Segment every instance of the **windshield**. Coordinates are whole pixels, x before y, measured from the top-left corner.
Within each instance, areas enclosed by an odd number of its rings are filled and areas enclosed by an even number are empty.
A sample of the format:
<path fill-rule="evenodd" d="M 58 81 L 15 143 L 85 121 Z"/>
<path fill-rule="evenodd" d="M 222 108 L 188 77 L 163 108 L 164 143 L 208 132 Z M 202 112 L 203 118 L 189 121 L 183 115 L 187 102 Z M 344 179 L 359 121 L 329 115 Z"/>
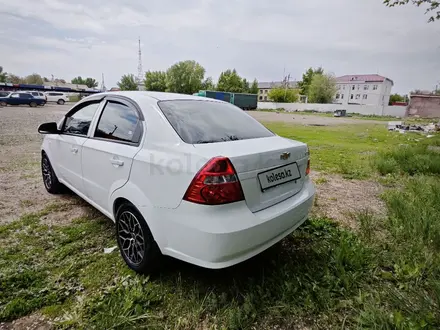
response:
<path fill-rule="evenodd" d="M 171 101 L 162 101 L 157 103 L 172 126 L 184 142 L 192 144 L 212 143 L 239 140 L 260 138 L 273 136 L 274 134 L 257 121 L 237 107 L 227 103 L 192 100 L 175 100 Z"/>

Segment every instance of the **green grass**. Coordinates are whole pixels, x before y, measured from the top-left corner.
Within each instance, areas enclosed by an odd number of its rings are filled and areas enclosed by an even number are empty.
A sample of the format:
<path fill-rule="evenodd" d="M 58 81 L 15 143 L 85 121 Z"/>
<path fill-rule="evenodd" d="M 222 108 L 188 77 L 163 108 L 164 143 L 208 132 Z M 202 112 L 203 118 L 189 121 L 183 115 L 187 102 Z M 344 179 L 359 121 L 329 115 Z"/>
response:
<path fill-rule="evenodd" d="M 301 141 L 307 143 L 310 149 L 311 155 L 311 163 L 312 169 L 322 172 L 335 173 L 339 173 L 348 179 L 364 179 L 372 176 L 375 172 L 374 166 L 371 166 L 372 161 L 376 158 L 376 154 L 392 150 L 396 145 L 403 144 L 416 144 L 419 140 L 426 139 L 424 136 L 412 133 L 406 134 L 400 134 L 396 132 L 388 132 L 385 124 L 371 125 L 350 125 L 317 127 L 311 126 L 295 125 L 283 123 L 264 123 L 267 127 L 281 136 Z"/>

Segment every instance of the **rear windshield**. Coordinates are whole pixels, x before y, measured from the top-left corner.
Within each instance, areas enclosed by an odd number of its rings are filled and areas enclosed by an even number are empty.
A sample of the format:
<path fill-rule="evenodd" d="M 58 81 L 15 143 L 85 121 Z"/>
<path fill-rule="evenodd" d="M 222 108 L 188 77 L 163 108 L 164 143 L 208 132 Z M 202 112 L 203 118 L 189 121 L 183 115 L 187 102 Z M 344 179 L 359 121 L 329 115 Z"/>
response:
<path fill-rule="evenodd" d="M 214 102 L 210 101 L 186 100 L 174 100 L 170 101 L 160 101 L 158 104 L 164 114 L 172 126 L 184 142 L 192 144 L 212 143 L 237 140 L 260 138 L 273 136 L 274 134 L 257 121 L 237 107 L 227 103 Z"/>

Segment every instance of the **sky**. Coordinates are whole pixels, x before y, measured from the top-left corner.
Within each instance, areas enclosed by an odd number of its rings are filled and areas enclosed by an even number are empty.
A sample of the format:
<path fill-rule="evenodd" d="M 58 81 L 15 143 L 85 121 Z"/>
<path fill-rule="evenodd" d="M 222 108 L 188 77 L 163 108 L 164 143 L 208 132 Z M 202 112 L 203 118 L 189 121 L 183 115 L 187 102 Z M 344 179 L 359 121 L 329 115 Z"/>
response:
<path fill-rule="evenodd" d="M 309 67 L 323 66 L 324 70 L 339 76 L 347 74 L 380 74 L 394 80 L 393 92 L 406 93 L 413 89 L 433 90 L 440 81 L 440 21 L 429 23 L 423 8 L 408 6 L 389 8 L 383 5 L 381 0 L 242 0 L 238 1 L 226 0 L 45 0 L 0 0 L 0 65 L 8 72 L 23 76 L 36 72 L 44 76 L 70 80 L 77 76 L 92 77 L 100 81 L 104 72 L 106 88 L 114 87 L 123 74 L 130 73 L 137 75 L 138 57 L 138 37 L 141 38 L 143 70 L 164 70 L 180 60 L 197 60 L 206 70 L 206 75 L 217 79 L 221 71 L 232 68 L 249 80 L 280 81 L 285 71 L 294 80 L 300 80 L 304 71 Z"/>

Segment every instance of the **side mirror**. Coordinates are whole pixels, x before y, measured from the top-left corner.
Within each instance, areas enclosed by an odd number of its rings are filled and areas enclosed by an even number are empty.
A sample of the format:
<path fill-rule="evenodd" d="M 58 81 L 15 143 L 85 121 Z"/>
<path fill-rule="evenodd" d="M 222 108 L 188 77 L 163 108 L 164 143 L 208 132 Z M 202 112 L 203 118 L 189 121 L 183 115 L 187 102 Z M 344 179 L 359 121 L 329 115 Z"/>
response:
<path fill-rule="evenodd" d="M 50 123 L 45 123 L 41 124 L 38 128 L 38 132 L 41 134 L 59 134 L 60 132 L 58 129 L 57 123 L 53 122 L 48 122 Z"/>

